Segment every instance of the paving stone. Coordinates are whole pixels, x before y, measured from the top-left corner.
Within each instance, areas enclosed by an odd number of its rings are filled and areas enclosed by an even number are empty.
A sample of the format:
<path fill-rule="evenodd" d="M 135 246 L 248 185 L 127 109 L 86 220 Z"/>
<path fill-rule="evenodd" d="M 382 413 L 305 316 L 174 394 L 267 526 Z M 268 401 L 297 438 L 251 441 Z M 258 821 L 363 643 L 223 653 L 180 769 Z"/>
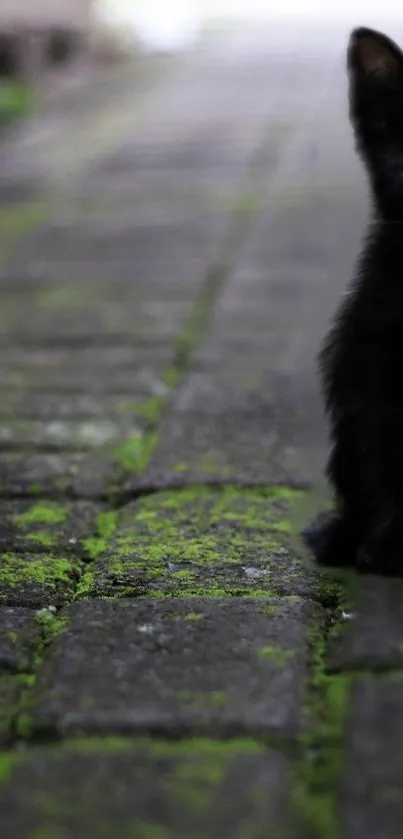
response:
<path fill-rule="evenodd" d="M 87 498 L 99 498 L 107 494 L 111 472 L 111 461 L 98 456 L 94 462 L 82 454 L 37 454 L 28 452 L 17 454 L 3 453 L 0 458 L 0 494 L 4 497 L 12 496 L 51 497 L 66 496 L 70 495 Z M 84 469 L 84 474 L 79 470 Z"/>
<path fill-rule="evenodd" d="M 376 670 L 403 669 L 403 584 L 402 580 L 369 576 L 360 577 L 354 602 L 346 618 L 345 630 L 337 639 L 333 647 L 331 660 L 333 668 L 342 670 L 363 668 Z"/>
<path fill-rule="evenodd" d="M 35 641 L 39 638 L 40 630 L 39 624 L 35 619 L 36 614 L 34 610 L 26 608 L 0 607 L 0 670 L 1 676 L 5 673 L 11 674 L 22 673 L 28 670 L 30 665 L 30 658 Z"/>
<path fill-rule="evenodd" d="M 81 451 L 96 450 L 107 444 L 113 443 L 117 446 L 128 437 L 140 436 L 146 432 L 148 424 L 147 418 L 142 415 L 140 403 L 137 417 L 134 411 L 128 412 L 122 412 L 120 416 L 78 420 L 53 418 L 47 422 L 34 420 L 13 420 L 0 422 L 0 450 L 8 451 L 26 449 L 45 449 L 49 451 Z"/>
<path fill-rule="evenodd" d="M 26 553 L 16 553 L 11 551 L 2 554 L 0 574 L 0 604 L 40 608 L 46 606 L 59 606 L 71 599 L 81 572 L 80 561 L 70 555 L 61 555 L 50 551 L 42 554 Z"/>
<path fill-rule="evenodd" d="M 46 376 L 55 370 L 59 375 L 68 367 L 73 374 L 78 374 L 85 368 L 92 371 L 95 377 L 103 373 L 107 378 L 108 372 L 118 376 L 119 370 L 132 374 L 133 388 L 139 382 L 143 381 L 142 376 L 150 375 L 154 368 L 161 369 L 172 360 L 172 347 L 164 341 L 160 342 L 157 335 L 153 340 L 149 339 L 135 346 L 119 345 L 94 346 L 88 345 L 79 347 L 75 346 L 54 347 L 50 348 L 45 344 L 41 347 L 27 350 L 18 346 L 12 346 L 0 349 L 0 360 L 2 368 L 6 373 L 10 371 L 25 372 L 29 381 L 36 371 L 46 370 Z"/>
<path fill-rule="evenodd" d="M 120 496 L 131 492 L 141 470 L 149 448 L 153 443 L 153 437 L 138 435 L 116 442 L 108 448 L 95 450 L 92 454 L 56 452 L 52 453 L 33 453 L 29 450 L 21 453 L 9 453 L 5 452 L 0 455 L 0 497 L 23 497 L 59 499 L 79 499 L 115 501 Z"/>
<path fill-rule="evenodd" d="M 98 557 L 82 577 L 78 589 L 79 596 L 131 596 L 136 595 L 167 596 L 269 596 L 275 594 L 312 594 L 319 584 L 318 574 L 303 554 L 297 536 L 296 522 L 300 504 L 304 501 L 304 494 L 281 488 L 235 490 L 232 486 L 220 489 L 198 487 L 182 491 L 156 493 L 129 505 L 120 512 L 117 529 L 105 543 Z"/>
<path fill-rule="evenodd" d="M 75 224 L 69 227 L 48 224 L 25 239 L 18 253 L 18 264 L 26 264 L 46 254 L 50 263 L 65 262 L 69 254 L 74 255 L 74 259 L 82 263 L 109 262 L 113 271 L 113 263 L 121 261 L 144 264 L 150 272 L 160 269 L 163 262 L 168 278 L 180 264 L 186 265 L 189 274 L 189 282 L 200 280 L 200 272 L 215 255 L 217 247 L 214 218 L 199 219 L 188 222 L 182 219 L 180 224 L 171 221 L 167 214 L 162 223 L 145 225 L 121 224 L 117 230 L 113 226 L 108 230 L 103 224 L 97 228 L 92 225 Z"/>
<path fill-rule="evenodd" d="M 341 834 L 348 839 L 364 836 L 370 839 L 400 839 L 402 830 L 403 811 L 403 727 L 401 710 L 403 701 L 403 679 L 400 673 L 360 676 L 355 681 L 352 697 L 351 711 L 344 753 L 343 787 L 341 801 Z"/>
<path fill-rule="evenodd" d="M 20 398 L 28 400 L 38 391 L 42 394 L 70 392 L 81 398 L 83 393 L 94 398 L 104 394 L 124 394 L 126 400 L 143 400 L 166 391 L 163 379 L 167 369 L 173 365 L 175 350 L 173 342 L 169 346 L 165 342 L 160 345 L 157 338 L 151 346 L 91 345 L 91 341 L 75 345 L 53 346 L 51 342 L 48 348 L 43 342 L 41 347 L 9 347 L 0 349 L 0 363 L 2 370 L 1 391 L 14 391 Z M 6 403 L 2 405 L 3 414 L 7 409 L 12 417 L 13 400 L 10 407 Z M 104 409 L 106 413 L 109 404 L 106 399 Z"/>
<path fill-rule="evenodd" d="M 323 420 L 319 428 L 319 440 L 316 434 L 317 427 L 309 392 L 304 394 L 304 402 L 298 402 L 297 395 L 300 389 L 291 387 L 270 391 L 270 374 L 265 390 L 248 385 L 234 385 L 233 395 L 228 398 L 230 386 L 225 387 L 218 373 L 193 373 L 185 380 L 172 404 L 172 411 L 161 428 L 161 441 L 141 481 L 140 486 L 157 488 L 207 483 L 228 483 L 246 485 L 284 484 L 302 486 L 308 484 L 317 473 L 318 452 L 322 457 Z M 236 377 L 232 369 L 228 382 L 235 381 Z M 257 379 L 251 363 L 251 380 Z"/>
<path fill-rule="evenodd" d="M 25 500 L 3 501 L 0 508 L 0 550 L 11 553 L 42 553 L 46 550 L 66 553 L 78 553 L 82 556 L 85 552 L 85 546 L 87 542 L 98 535 L 99 525 L 106 521 L 104 508 L 86 500 L 81 501 L 61 503 L 39 499 L 35 501 Z"/>
<path fill-rule="evenodd" d="M 129 424 L 135 418 L 139 425 L 147 416 L 147 412 L 157 405 L 159 400 L 168 395 L 169 387 L 156 376 L 150 380 L 148 393 L 144 384 L 141 389 L 130 387 L 128 380 L 126 393 L 113 393 L 102 391 L 102 381 L 101 390 L 97 392 L 92 381 L 92 389 L 90 385 L 90 372 L 87 376 L 88 391 L 72 390 L 77 383 L 73 376 L 63 376 L 62 382 L 58 376 L 55 389 L 51 391 L 42 391 L 36 388 L 19 388 L 7 389 L 0 386 L 0 426 L 5 419 L 9 421 L 17 416 L 19 420 L 40 420 L 49 424 L 56 423 L 85 421 L 96 426 L 102 419 Z M 78 383 L 83 386 L 83 379 Z"/>
<path fill-rule="evenodd" d="M 12 406 L 16 405 L 14 415 L 18 412 L 19 399 L 24 405 L 35 399 L 45 401 L 51 391 L 62 399 L 67 393 L 78 400 L 85 394 L 100 399 L 105 397 L 105 413 L 108 413 L 108 398 L 116 395 L 123 398 L 125 402 L 135 400 L 141 403 L 151 397 L 166 392 L 166 387 L 163 381 L 164 375 L 170 368 L 171 357 L 167 356 L 169 365 L 160 364 L 159 368 L 153 369 L 152 364 L 147 368 L 133 369 L 133 374 L 126 370 L 107 370 L 104 374 L 99 369 L 91 370 L 90 366 L 84 367 L 79 371 L 68 369 L 33 370 L 21 368 L 10 369 L 5 371 L 0 384 L 0 392 L 3 396 L 2 415 L 12 417 Z M 30 353 L 34 348 L 27 347 L 25 352 Z M 74 406 L 72 400 L 70 413 L 72 414 Z M 80 409 L 78 409 L 76 416 L 80 416 Z"/>
<path fill-rule="evenodd" d="M 73 346 L 75 342 L 86 340 L 87 345 L 102 344 L 114 342 L 118 345 L 124 343 L 129 344 L 152 338 L 157 334 L 159 342 L 173 340 L 184 326 L 194 295 L 187 295 L 183 301 L 165 299 L 154 300 L 150 289 L 147 296 L 139 293 L 134 301 L 130 295 L 112 298 L 111 289 L 106 296 L 102 287 L 94 291 L 92 300 L 84 288 L 81 301 L 77 289 L 62 286 L 32 297 L 25 295 L 23 308 L 20 292 L 13 296 L 0 294 L 2 305 L 0 323 L 0 344 L 5 345 L 22 336 L 22 345 L 43 345 L 51 340 L 56 344 L 67 343 Z"/>
<path fill-rule="evenodd" d="M 62 734 L 92 732 L 164 732 L 171 735 L 188 731 L 243 735 L 274 732 L 295 737 L 299 724 L 301 699 L 305 677 L 307 632 L 321 627 L 322 611 L 312 603 L 300 599 L 216 601 L 193 599 L 154 601 L 141 600 L 89 601 L 72 607 L 67 628 L 46 661 L 39 676 L 33 708 L 35 730 Z"/>
<path fill-rule="evenodd" d="M 266 839 L 268 833 L 291 838 L 299 836 L 291 808 L 288 785 L 289 761 L 282 755 L 248 740 L 221 742 L 193 740 L 176 743 L 141 740 L 137 742 L 107 740 L 98 742 L 68 743 L 62 747 L 34 748 L 26 754 L 9 756 L 0 793 L 3 832 L 8 836 L 30 839 L 34 836 L 63 836 L 76 839 L 106 839 L 112 836 L 143 837 L 163 837 L 167 839 L 217 839 L 223 835 L 234 837 L 246 836 L 250 839 Z"/>

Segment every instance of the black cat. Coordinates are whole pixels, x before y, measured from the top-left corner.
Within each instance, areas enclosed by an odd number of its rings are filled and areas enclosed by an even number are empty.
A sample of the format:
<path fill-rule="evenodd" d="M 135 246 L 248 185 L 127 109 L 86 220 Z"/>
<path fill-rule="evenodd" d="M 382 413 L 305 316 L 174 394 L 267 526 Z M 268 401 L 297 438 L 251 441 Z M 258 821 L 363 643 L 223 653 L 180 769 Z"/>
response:
<path fill-rule="evenodd" d="M 328 565 L 365 565 L 372 570 L 388 574 L 403 573 L 403 53 L 395 43 L 381 33 L 365 28 L 353 30 L 348 47 L 348 71 L 350 86 L 350 113 L 358 149 L 368 173 L 374 204 L 374 217 L 350 292 L 340 308 L 319 357 L 326 408 L 330 423 L 332 448 L 326 473 L 335 491 L 336 510 L 333 515 L 311 525 L 304 533 L 304 539 L 319 561 Z"/>

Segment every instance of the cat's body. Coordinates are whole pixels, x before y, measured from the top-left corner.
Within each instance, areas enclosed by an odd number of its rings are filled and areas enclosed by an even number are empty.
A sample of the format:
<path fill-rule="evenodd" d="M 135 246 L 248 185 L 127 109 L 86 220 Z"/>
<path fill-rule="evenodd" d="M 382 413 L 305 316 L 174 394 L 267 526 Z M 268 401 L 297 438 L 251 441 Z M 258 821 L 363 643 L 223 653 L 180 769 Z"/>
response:
<path fill-rule="evenodd" d="M 335 492 L 336 513 L 325 521 L 306 530 L 305 540 L 322 563 L 346 565 L 364 561 L 373 569 L 388 573 L 403 571 L 403 53 L 385 36 L 367 29 L 358 29 L 351 35 L 348 56 L 348 65 L 350 80 L 350 113 L 355 130 L 358 148 L 368 171 L 374 199 L 374 216 L 353 285 L 338 312 L 320 355 L 320 364 L 326 408 L 330 423 L 332 446 L 327 473 Z"/>

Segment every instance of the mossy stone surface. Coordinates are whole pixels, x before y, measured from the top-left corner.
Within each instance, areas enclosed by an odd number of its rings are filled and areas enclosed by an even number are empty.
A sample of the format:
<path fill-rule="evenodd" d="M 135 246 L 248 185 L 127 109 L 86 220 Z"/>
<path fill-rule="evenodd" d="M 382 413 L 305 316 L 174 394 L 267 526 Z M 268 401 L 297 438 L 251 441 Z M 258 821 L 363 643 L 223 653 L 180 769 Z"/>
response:
<path fill-rule="evenodd" d="M 66 743 L 63 747 L 33 748 L 27 755 L 4 756 L 0 797 L 3 830 L 7 836 L 17 836 L 21 839 L 45 838 L 108 839 L 113 836 L 135 839 L 220 839 L 222 835 L 242 839 L 267 839 L 269 825 L 271 837 L 287 836 L 291 839 L 298 839 L 290 806 L 288 780 L 289 762 L 286 757 L 250 740 L 237 739 L 232 742 L 216 742 L 200 739 L 169 743 L 157 740 L 123 741 L 106 739 L 98 742 Z"/>
<path fill-rule="evenodd" d="M 46 552 L 41 554 L 35 553 L 18 553 L 8 552 L 2 554 L 0 569 L 0 604 L 15 606 L 25 606 L 37 608 L 50 605 L 59 606 L 72 598 L 76 584 L 81 572 L 81 564 L 79 559 L 68 555 Z"/>
<path fill-rule="evenodd" d="M 104 508 L 89 501 L 63 502 L 51 501 L 40 499 L 5 501 L 0 505 L 0 549 L 5 552 L 38 553 L 51 552 L 70 553 L 82 556 L 85 552 L 85 540 L 96 535 L 98 527 L 98 518 Z"/>
<path fill-rule="evenodd" d="M 185 490 L 153 494 L 123 508 L 118 517 L 116 533 L 105 544 L 105 549 L 85 573 L 78 588 L 77 596 L 129 596 L 146 594 L 157 597 L 170 596 L 205 596 L 246 595 L 267 596 L 309 593 L 317 583 L 318 575 L 299 549 L 293 531 L 293 506 L 300 498 L 299 491 L 278 487 L 262 489 L 212 488 L 198 487 Z"/>
<path fill-rule="evenodd" d="M 32 652 L 40 635 L 40 627 L 36 619 L 36 610 L 22 607 L 0 607 L 0 674 L 11 674 L 27 672 L 30 668 L 30 663 Z"/>

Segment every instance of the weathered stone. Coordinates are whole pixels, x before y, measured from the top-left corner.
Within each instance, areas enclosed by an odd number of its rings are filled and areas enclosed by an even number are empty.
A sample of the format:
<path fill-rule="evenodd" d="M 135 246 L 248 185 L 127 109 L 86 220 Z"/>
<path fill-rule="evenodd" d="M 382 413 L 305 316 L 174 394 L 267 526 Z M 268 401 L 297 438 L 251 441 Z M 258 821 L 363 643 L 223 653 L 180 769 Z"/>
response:
<path fill-rule="evenodd" d="M 245 736 L 272 732 L 293 737 L 298 730 L 307 656 L 307 632 L 321 625 L 322 611 L 312 603 L 293 598 L 284 600 L 269 599 L 255 602 L 239 599 L 230 602 L 193 599 L 154 601 L 94 601 L 76 605 L 68 611 L 69 623 L 61 641 L 56 643 L 39 676 L 33 710 L 34 725 L 37 730 L 58 733 L 159 731 L 171 735 L 192 731 L 197 732 L 236 733 Z"/>
<path fill-rule="evenodd" d="M 33 419 L 18 421 L 19 420 L 0 421 L 0 450 L 43 449 L 58 452 L 95 450 L 113 442 L 116 447 L 128 437 L 139 436 L 147 429 L 147 419 L 142 415 L 140 403 L 137 417 L 134 411 L 128 412 L 122 412 L 120 416 L 91 418 L 75 420 L 54 417 L 48 421 L 38 421 Z"/>
<path fill-rule="evenodd" d="M 0 496 L 26 496 L 51 498 L 73 494 L 76 482 L 80 483 L 80 468 L 87 462 L 85 454 L 39 454 L 29 453 L 13 454 L 3 453 L 0 459 Z M 106 492 L 110 474 L 110 462 L 97 457 L 97 462 L 93 464 L 93 469 L 87 480 L 81 486 L 82 492 L 78 492 L 79 497 L 101 497 Z"/>
<path fill-rule="evenodd" d="M 61 747 L 33 748 L 28 754 L 3 756 L 4 779 L 0 793 L 2 824 L 5 835 L 28 839 L 34 836 L 70 836 L 76 839 L 102 839 L 113 836 L 153 837 L 199 839 L 218 839 L 222 836 L 246 836 L 250 839 L 265 839 L 268 827 L 272 836 L 300 837 L 291 809 L 288 784 L 289 762 L 283 755 L 248 740 L 237 740 L 220 743 L 207 740 L 195 740 L 170 743 L 155 740 L 125 741 L 107 740 L 69 743 Z"/>
<path fill-rule="evenodd" d="M 357 677 L 353 691 L 350 718 L 346 734 L 346 747 L 344 751 L 343 785 L 341 800 L 341 834 L 348 839 L 364 836 L 370 839 L 400 839 L 403 816 L 403 729 L 402 714 L 403 692 L 403 679 L 401 672 L 393 674 L 371 675 Z"/>
<path fill-rule="evenodd" d="M 147 460 L 147 454 L 152 448 L 154 436 L 138 435 L 111 441 L 108 446 L 93 450 L 92 455 L 83 452 L 67 454 L 63 452 L 33 454 L 26 452 L 8 454 L 3 452 L 0 457 L 0 497 L 24 497 L 58 499 L 68 499 L 111 500 L 131 492 Z"/>
<path fill-rule="evenodd" d="M 26 608 L 0 607 L 0 674 L 20 673 L 29 669 L 32 649 L 39 635 L 39 624 L 35 619 L 35 611 Z"/>
<path fill-rule="evenodd" d="M 61 503 L 39 499 L 38 501 L 21 500 L 11 501 L 3 501 L 0 507 L 0 549 L 5 552 L 42 553 L 46 550 L 59 553 L 85 553 L 85 543 L 98 535 L 99 526 L 105 519 L 105 512 L 103 508 L 88 501 L 82 501 Z"/>
<path fill-rule="evenodd" d="M 168 387 L 157 377 L 150 376 L 148 394 L 145 383 L 140 389 L 130 387 L 128 379 L 126 393 L 103 392 L 104 381 L 100 382 L 101 387 L 99 391 L 95 388 L 91 374 L 87 373 L 86 390 L 81 376 L 79 380 L 68 374 L 59 376 L 52 391 L 40 391 L 32 387 L 9 390 L 0 389 L 0 422 L 18 417 L 19 422 L 33 419 L 48 423 L 79 422 L 96 425 L 102 421 L 129 423 L 134 417 L 139 423 L 147 419 L 148 414 L 157 403 L 168 394 Z M 82 392 L 78 386 L 82 387 Z"/>
<path fill-rule="evenodd" d="M 276 488 L 239 490 L 229 487 L 218 489 L 197 487 L 182 491 L 153 494 L 124 508 L 119 515 L 117 531 L 105 543 L 96 560 L 86 571 L 79 584 L 79 596 L 131 596 L 135 595 L 170 596 L 239 596 L 285 594 L 312 594 L 318 583 L 318 574 L 304 557 L 295 532 L 299 506 L 304 500 L 303 494 L 289 489 Z"/>
<path fill-rule="evenodd" d="M 8 551 L 1 556 L 0 581 L 0 603 L 15 606 L 25 606 L 38 608 L 49 605 L 58 606 L 71 599 L 81 571 L 80 561 L 72 556 L 49 552 L 41 554 L 17 553 Z"/>
<path fill-rule="evenodd" d="M 370 669 L 374 670 L 403 669 L 403 585 L 402 580 L 362 575 L 359 580 L 355 600 L 346 616 L 345 630 L 336 640 L 333 646 L 332 665 L 335 669 Z"/>
<path fill-rule="evenodd" d="M 214 219 L 199 219 L 189 222 L 183 219 L 179 224 L 171 221 L 168 214 L 160 224 L 136 225 L 122 224 L 116 229 L 112 228 L 108 229 L 103 225 L 74 224 L 69 228 L 50 224 L 25 239 L 23 247 L 19 247 L 18 264 L 26 264 L 46 254 L 49 263 L 55 264 L 66 261 L 66 254 L 74 254 L 75 261 L 91 265 L 95 261 L 112 263 L 125 261 L 142 265 L 151 273 L 164 265 L 168 277 L 185 265 L 189 274 L 189 282 L 202 279 L 201 273 L 216 253 L 217 244 L 214 232 Z M 158 249 L 154 246 L 158 241 Z"/>
<path fill-rule="evenodd" d="M 297 486 L 307 485 L 317 473 L 318 458 L 324 454 L 321 445 L 323 423 L 319 440 L 316 434 L 317 424 L 313 422 L 308 400 L 301 404 L 293 396 L 292 387 L 289 394 L 276 391 L 267 394 L 252 387 L 236 387 L 228 405 L 228 390 L 222 387 L 222 380 L 213 374 L 192 374 L 183 384 L 173 404 L 171 413 L 162 427 L 160 443 L 139 486 L 155 488 L 207 483 L 227 483 L 245 485 L 287 484 Z M 251 364 L 251 379 L 254 374 Z"/>

